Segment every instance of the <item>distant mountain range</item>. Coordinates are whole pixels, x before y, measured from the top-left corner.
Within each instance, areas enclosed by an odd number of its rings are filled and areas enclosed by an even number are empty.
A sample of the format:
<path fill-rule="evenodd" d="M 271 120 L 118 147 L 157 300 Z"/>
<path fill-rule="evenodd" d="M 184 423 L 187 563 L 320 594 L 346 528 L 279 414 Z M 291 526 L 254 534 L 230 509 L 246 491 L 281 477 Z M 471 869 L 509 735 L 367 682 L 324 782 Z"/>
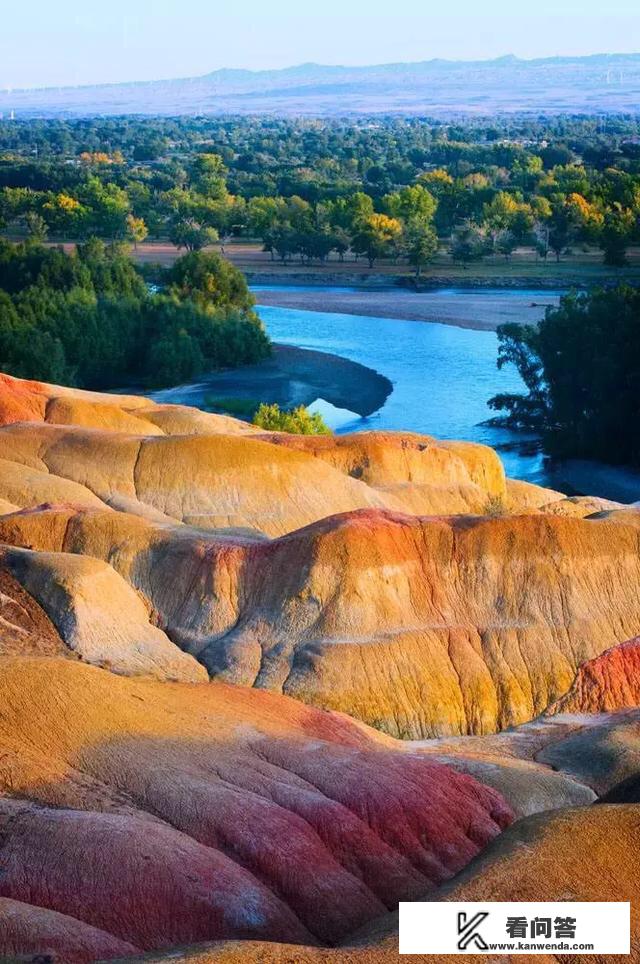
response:
<path fill-rule="evenodd" d="M 526 61 L 511 56 L 485 61 L 470 62 L 435 60 L 364 67 L 325 66 L 311 63 L 280 70 L 257 71 L 224 69 L 196 78 L 92 86 L 0 91 L 0 113 L 18 118 L 50 116 L 229 114 L 306 114 L 322 116 L 389 113 L 441 116 L 519 112 L 637 113 L 640 109 L 640 54 L 606 54 L 583 57 L 556 57 Z"/>

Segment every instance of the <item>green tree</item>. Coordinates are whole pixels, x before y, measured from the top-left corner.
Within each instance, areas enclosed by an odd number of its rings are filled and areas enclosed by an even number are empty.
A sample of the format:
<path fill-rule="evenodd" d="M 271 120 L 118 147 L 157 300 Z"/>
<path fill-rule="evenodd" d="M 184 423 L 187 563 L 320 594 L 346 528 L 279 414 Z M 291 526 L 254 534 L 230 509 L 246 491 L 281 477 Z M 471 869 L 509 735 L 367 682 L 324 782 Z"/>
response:
<path fill-rule="evenodd" d="M 438 252 L 439 244 L 437 234 L 431 225 L 421 220 L 414 220 L 408 224 L 405 233 L 405 241 L 408 261 L 415 269 L 416 278 L 420 278 L 423 268 L 432 261 Z"/>
<path fill-rule="evenodd" d="M 398 244 L 402 235 L 402 226 L 398 220 L 382 214 L 373 214 L 356 224 L 352 241 L 354 251 L 367 257 L 371 269 L 377 259 L 394 255 L 394 246 Z"/>
<path fill-rule="evenodd" d="M 427 222 L 433 220 L 437 207 L 437 201 L 427 188 L 421 184 L 404 187 L 398 192 L 383 197 L 383 207 L 389 216 L 406 222 L 417 219 Z"/>
<path fill-rule="evenodd" d="M 49 228 L 43 217 L 34 211 L 29 211 L 25 217 L 25 224 L 29 238 L 33 241 L 40 242 L 45 241 L 48 235 Z"/>
<path fill-rule="evenodd" d="M 603 260 L 606 265 L 614 267 L 622 267 L 628 263 L 627 254 L 627 249 L 631 241 L 633 230 L 635 226 L 635 219 L 630 211 L 618 209 L 608 211 L 605 216 L 599 239 L 599 244 L 604 256 Z"/>
<path fill-rule="evenodd" d="M 476 225 L 470 224 L 456 231 L 453 237 L 450 251 L 453 261 L 461 262 L 465 268 L 468 264 L 482 260 L 487 252 L 487 239 L 483 231 Z"/>
<path fill-rule="evenodd" d="M 553 204 L 552 213 L 548 220 L 548 246 L 556 256 L 556 262 L 560 262 L 562 254 L 567 251 L 575 235 L 575 223 L 571 208 L 564 202 Z"/>
<path fill-rule="evenodd" d="M 247 312 L 253 311 L 255 300 L 248 288 L 245 276 L 235 266 L 215 252 L 193 252 L 178 259 L 165 275 L 167 289 L 181 299 L 187 298 L 206 308 L 219 308 L 234 307 Z"/>
<path fill-rule="evenodd" d="M 262 403 L 257 410 L 252 420 L 255 425 L 267 431 L 280 431 L 292 434 L 313 435 L 330 435 L 331 431 L 326 425 L 319 413 L 310 413 L 303 405 L 291 410 L 282 409 L 276 404 L 270 404 Z"/>
<path fill-rule="evenodd" d="M 90 212 L 88 229 L 90 233 L 110 239 L 121 239 L 126 236 L 127 228 L 127 218 L 130 211 L 129 199 L 126 191 L 114 183 L 104 183 L 96 176 L 91 176 L 82 189 L 79 199 Z"/>
<path fill-rule="evenodd" d="M 147 237 L 149 232 L 146 224 L 144 220 L 129 214 L 127 217 L 127 240 L 131 241 L 137 249 L 138 243 L 142 243 Z"/>
<path fill-rule="evenodd" d="M 561 457 L 594 458 L 612 462 L 640 465 L 640 434 L 638 430 L 640 387 L 640 290 L 622 286 L 616 289 L 563 297 L 558 308 L 549 309 L 544 320 L 538 326 L 510 324 L 498 328 L 499 346 L 498 365 L 515 364 L 524 382 L 528 393 L 498 395 L 489 402 L 494 410 L 507 413 L 495 419 L 495 423 L 540 432 L 548 453 Z"/>
<path fill-rule="evenodd" d="M 195 187 L 198 193 L 203 195 L 209 199 L 223 199 L 227 192 L 226 179 L 228 172 L 221 155 L 213 153 L 197 155 L 193 165 L 193 170 Z"/>
<path fill-rule="evenodd" d="M 206 227 L 192 219 L 176 220 L 171 227 L 169 235 L 171 243 L 179 250 L 183 248 L 191 252 L 197 252 L 216 243 L 219 239 L 218 233 L 214 228 Z"/>

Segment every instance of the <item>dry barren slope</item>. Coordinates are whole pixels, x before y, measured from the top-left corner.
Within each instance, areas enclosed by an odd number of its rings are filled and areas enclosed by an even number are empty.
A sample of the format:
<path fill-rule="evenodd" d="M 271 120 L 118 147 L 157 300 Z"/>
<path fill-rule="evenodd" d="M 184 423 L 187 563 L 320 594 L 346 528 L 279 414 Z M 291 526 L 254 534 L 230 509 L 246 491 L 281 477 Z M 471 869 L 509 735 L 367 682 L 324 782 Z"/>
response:
<path fill-rule="evenodd" d="M 640 511 L 591 511 L 602 506 L 527 487 L 521 498 L 527 514 L 517 514 L 519 487 L 507 487 L 497 455 L 488 449 L 411 435 L 383 433 L 326 439 L 247 435 L 247 425 L 178 407 L 153 405 L 147 399 L 96 395 L 5 379 L 0 399 L 5 425 L 0 431 L 0 498 L 24 511 L 0 515 L 5 564 L 42 605 L 67 644 L 87 660 L 125 672 L 151 673 L 164 678 L 199 679 L 206 668 L 213 677 L 285 693 L 321 706 L 343 710 L 403 738 L 490 732 L 531 718 L 568 691 L 579 665 L 640 631 L 640 602 L 635 591 L 640 573 Z M 495 501 L 514 510 L 502 516 L 470 514 Z M 427 506 L 445 516 L 398 513 L 397 506 L 423 513 Z M 122 630 L 120 613 L 130 609 L 130 627 Z"/>
<path fill-rule="evenodd" d="M 244 423 L 134 397 L 97 395 L 5 378 L 0 379 L 0 863 L 0 955 L 30 954 L 51 948 L 66 962 L 152 953 L 178 960 L 382 964 L 398 959 L 392 911 L 398 901 L 437 892 L 438 898 L 563 897 L 597 900 L 603 888 L 625 900 L 638 858 L 638 809 L 597 807 L 538 814 L 498 837 L 516 815 L 590 801 L 640 770 L 637 710 L 587 717 L 558 712 L 628 708 L 636 699 L 634 638 L 640 633 L 640 512 L 506 481 L 496 454 L 487 449 L 407 434 L 380 433 L 325 439 L 256 434 Z M 404 737 L 448 737 L 432 744 L 399 744 L 379 730 Z M 494 732 L 534 717 L 552 704 L 551 715 L 505 734 Z"/>
<path fill-rule="evenodd" d="M 637 864 L 640 857 L 640 807 L 609 805 L 538 815 L 518 822 L 498 838 L 451 884 L 430 899 L 472 901 L 535 901 L 558 900 L 593 901 L 630 901 L 632 910 L 632 956 L 580 954 L 549 956 L 503 956 L 485 959 L 495 964 L 553 962 L 560 964 L 623 964 L 640 956 L 640 917 L 637 905 Z M 246 945 L 220 944 L 186 950 L 171 959 L 197 964 L 299 964 L 391 964 L 398 961 L 397 916 L 391 915 L 363 931 L 357 946 L 342 947 L 330 952 L 262 944 Z M 443 956 L 423 955 L 406 959 L 437 964 Z M 455 958 L 468 963 L 477 960 L 476 956 Z"/>
<path fill-rule="evenodd" d="M 286 436 L 256 435 L 256 429 L 232 418 L 204 413 L 184 406 L 159 405 L 140 397 L 104 395 L 0 377 L 1 458 L 49 475 L 52 501 L 55 487 L 81 486 L 91 503 L 99 499 L 117 508 L 152 514 L 164 513 L 180 521 L 196 521 L 204 526 L 245 525 L 276 536 L 338 511 L 374 506 L 423 512 L 481 511 L 489 498 L 507 499 L 504 472 L 496 453 L 481 445 L 436 442 L 433 438 L 400 433 L 370 433 L 342 439 L 290 439 Z M 17 492 L 8 467 L 0 465 L 0 499 Z M 190 491 L 185 493 L 185 478 L 191 481 Z M 20 501 L 20 507 L 36 503 Z"/>
<path fill-rule="evenodd" d="M 569 690 L 579 666 L 616 643 L 634 636 L 640 627 L 640 601 L 635 590 L 640 578 L 640 513 L 588 520 L 540 515 L 530 516 L 425 518 L 371 510 L 335 516 L 270 542 L 157 523 L 124 513 L 47 507 L 0 517 L 0 543 L 37 550 L 34 558 L 9 548 L 4 554 L 23 565 L 22 579 L 64 634 L 55 604 L 47 601 L 59 576 L 51 563 L 89 555 L 108 562 L 113 576 L 139 591 L 161 632 L 201 662 L 215 678 L 283 692 L 315 704 L 344 711 L 406 739 L 461 733 L 488 733 L 532 718 Z M 28 571 L 43 557 L 49 566 L 46 586 Z M 112 611 L 105 596 L 103 624 L 119 622 L 119 607 Z M 124 647 L 112 632 L 114 654 Z"/>
<path fill-rule="evenodd" d="M 0 898 L 35 906 L 34 919 L 52 927 L 66 923 L 43 912 L 56 912 L 135 947 L 150 950 L 217 938 L 256 938 L 302 942 L 335 941 L 398 902 L 427 892 L 462 867 L 513 818 L 510 809 L 495 791 L 433 762 L 404 753 L 385 738 L 341 716 L 310 708 L 284 697 L 218 684 L 175 684 L 126 679 L 70 660 L 5 656 L 0 662 Z M 16 924 L 0 926 L 0 953 L 31 949 L 18 938 L 27 909 L 15 909 Z"/>

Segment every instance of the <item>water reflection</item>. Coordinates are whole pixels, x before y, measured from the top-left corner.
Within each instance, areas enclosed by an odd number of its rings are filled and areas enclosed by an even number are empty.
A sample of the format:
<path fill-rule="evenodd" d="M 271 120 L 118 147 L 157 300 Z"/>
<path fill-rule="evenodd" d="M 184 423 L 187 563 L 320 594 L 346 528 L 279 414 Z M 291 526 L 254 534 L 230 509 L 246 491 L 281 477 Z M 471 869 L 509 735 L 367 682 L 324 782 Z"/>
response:
<path fill-rule="evenodd" d="M 541 454 L 532 448 L 530 439 L 482 424 L 493 414 L 486 402 L 497 393 L 525 390 L 515 369 L 496 370 L 497 337 L 494 332 L 463 329 L 447 325 L 259 306 L 258 310 L 273 340 L 290 345 L 338 354 L 374 369 L 390 379 L 395 387 L 382 409 L 369 418 L 345 420 L 343 413 L 336 421 L 332 412 L 325 408 L 329 425 L 340 433 L 369 429 L 409 430 L 438 436 L 482 442 L 499 448 L 508 474 L 544 484 L 548 482 Z"/>

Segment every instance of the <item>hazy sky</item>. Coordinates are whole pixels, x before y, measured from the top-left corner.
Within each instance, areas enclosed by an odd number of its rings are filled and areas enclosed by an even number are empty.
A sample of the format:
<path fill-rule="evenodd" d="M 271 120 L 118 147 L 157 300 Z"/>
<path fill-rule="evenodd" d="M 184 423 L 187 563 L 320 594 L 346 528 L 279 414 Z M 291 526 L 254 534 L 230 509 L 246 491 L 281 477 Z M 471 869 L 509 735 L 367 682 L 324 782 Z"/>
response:
<path fill-rule="evenodd" d="M 458 0 L 453 4 L 423 0 L 318 0 L 313 5 L 307 0 L 117 0 L 4 0 L 0 23 L 0 87 L 41 86 L 152 79 L 198 75 L 222 67 L 274 68 L 310 61 L 338 64 L 365 64 L 447 57 L 453 59 L 482 59 L 510 53 L 525 57 L 604 52 L 634 52 L 640 49 L 636 0 L 549 0 L 525 4 L 520 0 Z"/>

